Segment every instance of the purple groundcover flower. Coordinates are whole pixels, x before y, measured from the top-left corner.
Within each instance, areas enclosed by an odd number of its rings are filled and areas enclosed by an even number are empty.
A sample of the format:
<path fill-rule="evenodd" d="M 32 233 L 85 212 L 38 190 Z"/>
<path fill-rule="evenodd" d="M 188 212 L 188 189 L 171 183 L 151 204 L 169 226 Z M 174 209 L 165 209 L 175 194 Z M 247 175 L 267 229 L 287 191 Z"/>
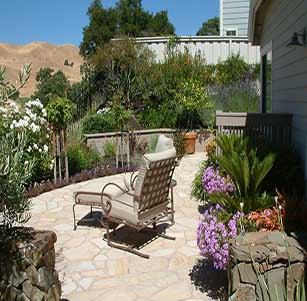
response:
<path fill-rule="evenodd" d="M 229 239 L 234 237 L 238 234 L 237 227 L 237 220 L 243 217 L 243 213 L 239 212 L 235 214 L 227 224 L 224 224 L 218 221 L 218 217 L 219 213 L 223 210 L 221 206 L 217 205 L 205 211 L 200 220 L 197 230 L 197 244 L 201 251 L 201 255 L 209 258 L 213 260 L 213 264 L 215 269 L 221 270 L 226 269 L 227 264 L 229 255 Z"/>
<path fill-rule="evenodd" d="M 213 166 L 208 166 L 204 171 L 204 173 L 202 179 L 202 184 L 204 191 L 208 193 L 209 194 L 217 193 L 221 192 L 227 194 L 234 192 L 235 188 L 234 184 L 229 176 L 225 177 L 221 174 L 218 168 L 215 169 Z"/>

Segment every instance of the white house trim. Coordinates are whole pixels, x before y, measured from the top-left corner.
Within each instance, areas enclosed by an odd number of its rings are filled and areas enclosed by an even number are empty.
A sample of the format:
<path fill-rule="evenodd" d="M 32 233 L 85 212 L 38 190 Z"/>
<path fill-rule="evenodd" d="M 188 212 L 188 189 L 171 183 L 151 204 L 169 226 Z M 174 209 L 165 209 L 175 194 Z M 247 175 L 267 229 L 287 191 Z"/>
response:
<path fill-rule="evenodd" d="M 271 51 L 272 51 L 272 39 L 270 42 L 265 45 L 265 46 L 261 48 L 261 56 L 262 56 Z"/>
<path fill-rule="evenodd" d="M 255 27 L 256 15 L 258 10 L 260 6 L 264 1 L 265 0 L 251 0 L 250 7 L 249 17 L 248 32 L 249 42 L 250 40 L 252 44 L 254 41 L 254 37 Z"/>

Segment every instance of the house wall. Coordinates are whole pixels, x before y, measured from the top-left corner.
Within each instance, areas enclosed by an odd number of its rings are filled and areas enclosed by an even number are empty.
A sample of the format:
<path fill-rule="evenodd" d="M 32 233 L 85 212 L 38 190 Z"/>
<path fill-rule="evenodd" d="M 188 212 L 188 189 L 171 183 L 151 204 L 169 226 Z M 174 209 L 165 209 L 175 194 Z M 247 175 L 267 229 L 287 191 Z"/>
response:
<path fill-rule="evenodd" d="M 220 3 L 220 21 L 221 19 L 220 34 L 222 36 L 226 36 L 227 29 L 237 29 L 237 36 L 248 36 L 248 26 L 249 10 L 250 0 L 221 0 Z"/>
<path fill-rule="evenodd" d="M 188 37 L 178 37 L 177 42 L 177 48 L 182 52 L 186 47 L 193 55 L 199 52 L 204 55 L 208 64 L 214 64 L 227 59 L 232 54 L 239 54 L 248 63 L 254 64 L 260 62 L 260 50 L 259 46 L 252 46 L 247 37 L 232 37 L 206 36 L 192 36 Z M 166 52 L 169 41 L 168 37 L 148 37 L 144 38 L 136 38 L 136 42 L 146 44 L 156 55 L 156 61 L 163 61 L 165 57 Z"/>
<path fill-rule="evenodd" d="M 260 43 L 262 50 L 271 43 L 272 47 L 272 78 L 273 112 L 286 112 L 293 113 L 293 123 L 292 140 L 295 146 L 305 163 L 305 173 L 307 176 L 307 48 L 291 48 L 287 47 L 294 32 L 301 32 L 307 25 L 307 0 L 272 0 L 266 11 L 264 19 L 263 29 L 261 35 Z"/>

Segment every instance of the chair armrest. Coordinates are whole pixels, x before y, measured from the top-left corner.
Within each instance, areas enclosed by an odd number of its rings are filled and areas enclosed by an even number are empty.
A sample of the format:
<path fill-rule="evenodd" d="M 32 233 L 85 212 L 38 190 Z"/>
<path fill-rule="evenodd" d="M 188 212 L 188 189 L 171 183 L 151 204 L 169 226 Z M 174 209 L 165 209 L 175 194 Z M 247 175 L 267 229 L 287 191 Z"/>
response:
<path fill-rule="evenodd" d="M 131 174 L 130 179 L 130 185 L 133 191 L 135 188 L 135 182 L 138 176 L 139 175 L 134 173 L 138 172 L 138 169 L 134 170 Z"/>
<path fill-rule="evenodd" d="M 77 200 L 78 196 L 81 195 L 95 196 L 99 196 L 101 200 L 101 206 L 105 213 L 106 214 L 107 214 L 111 211 L 112 205 L 110 201 L 112 198 L 109 194 L 100 192 L 82 191 L 76 191 L 73 196 L 75 201 L 75 204 L 82 204 L 82 202 L 78 201 Z M 91 204 L 85 204 L 88 205 L 93 205 Z"/>
<path fill-rule="evenodd" d="M 104 192 L 106 188 L 110 186 L 114 186 L 118 188 L 118 189 L 124 193 L 128 192 L 128 189 L 124 189 L 117 184 L 112 182 L 110 182 L 106 184 L 105 185 L 102 190 L 101 192 L 102 194 L 106 193 Z"/>

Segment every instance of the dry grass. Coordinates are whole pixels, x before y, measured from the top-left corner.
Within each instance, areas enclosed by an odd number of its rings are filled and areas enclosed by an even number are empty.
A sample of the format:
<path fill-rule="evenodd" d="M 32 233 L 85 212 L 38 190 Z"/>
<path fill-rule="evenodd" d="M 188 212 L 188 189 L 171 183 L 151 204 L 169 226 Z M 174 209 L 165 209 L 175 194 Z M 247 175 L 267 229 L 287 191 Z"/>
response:
<path fill-rule="evenodd" d="M 82 58 L 79 54 L 79 48 L 70 44 L 66 44 L 58 46 L 43 42 L 35 42 L 25 45 L 19 45 L 0 43 L 0 65 L 4 65 L 7 66 L 7 80 L 14 82 L 17 80 L 20 67 L 25 63 L 28 62 L 32 63 L 32 72 L 28 83 L 21 91 L 21 97 L 30 96 L 35 90 L 36 83 L 35 76 L 41 67 L 50 67 L 56 71 L 59 70 L 63 71 L 70 81 L 72 83 L 80 81 L 81 78 L 80 73 L 80 66 L 82 63 Z M 74 63 L 72 67 L 68 66 L 64 66 L 65 59 L 68 59 L 69 63 L 73 62 Z"/>

